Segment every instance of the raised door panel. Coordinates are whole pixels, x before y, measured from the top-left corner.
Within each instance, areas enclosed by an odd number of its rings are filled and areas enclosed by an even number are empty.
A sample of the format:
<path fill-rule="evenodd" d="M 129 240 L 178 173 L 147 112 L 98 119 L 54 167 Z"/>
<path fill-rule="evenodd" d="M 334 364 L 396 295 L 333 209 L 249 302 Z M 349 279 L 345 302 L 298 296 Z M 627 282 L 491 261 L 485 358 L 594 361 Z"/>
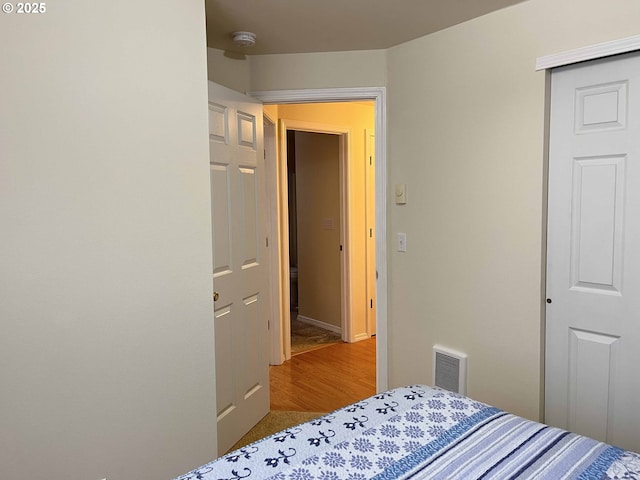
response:
<path fill-rule="evenodd" d="M 617 155 L 606 157 L 579 158 L 574 160 L 573 172 L 572 224 L 571 272 L 572 276 L 572 288 L 581 289 L 595 293 L 620 294 L 622 278 L 622 244 L 624 232 L 624 204 L 625 156 Z"/>
<path fill-rule="evenodd" d="M 606 442 L 610 436 L 607 431 L 612 422 L 613 397 L 615 386 L 615 365 L 618 360 L 618 352 L 619 338 L 596 333 L 571 329 L 569 339 L 569 381 L 568 428 L 573 431 L 578 431 L 582 434 Z"/>

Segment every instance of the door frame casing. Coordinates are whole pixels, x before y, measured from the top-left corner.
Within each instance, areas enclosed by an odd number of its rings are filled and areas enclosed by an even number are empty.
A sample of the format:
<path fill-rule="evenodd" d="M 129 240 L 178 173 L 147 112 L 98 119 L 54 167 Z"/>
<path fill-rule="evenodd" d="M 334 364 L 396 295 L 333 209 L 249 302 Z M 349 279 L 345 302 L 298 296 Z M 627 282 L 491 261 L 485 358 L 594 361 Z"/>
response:
<path fill-rule="evenodd" d="M 375 229 L 375 200 L 373 203 L 374 212 L 371 216 L 371 192 L 373 192 L 373 198 L 375 198 L 375 162 L 371 172 L 371 166 L 372 158 L 375 159 L 375 131 L 370 129 L 365 129 L 365 165 L 368 159 L 370 163 L 365 166 L 366 170 L 365 179 L 365 226 L 366 230 L 365 235 L 367 239 L 365 248 L 366 254 L 366 288 L 367 300 L 371 303 L 367 309 L 366 320 L 366 332 L 369 337 L 376 334 L 376 321 L 375 310 L 377 303 L 375 291 L 376 279 L 376 264 L 375 259 L 376 241 L 376 237 L 371 238 L 374 232 L 369 232 L 372 221 Z"/>
<path fill-rule="evenodd" d="M 386 224 L 387 194 L 387 176 L 386 143 L 387 139 L 386 108 L 386 87 L 358 87 L 346 88 L 258 91 L 246 93 L 266 104 L 309 103 L 321 103 L 368 100 L 374 102 L 375 129 L 376 135 L 375 149 L 376 163 L 375 167 L 376 239 L 376 270 L 377 274 L 376 289 L 376 327 L 377 331 L 376 368 L 377 390 L 382 392 L 388 388 L 387 292 L 387 228 Z M 281 292 L 283 283 L 289 276 L 279 268 L 280 282 L 272 287 L 271 294 L 282 303 L 283 297 Z M 282 245 L 284 241 L 281 231 L 272 232 L 272 245 L 279 250 L 279 254 L 282 260 Z M 272 325 L 270 337 L 278 342 L 282 342 L 283 334 L 282 326 Z M 277 364 L 284 362 L 284 352 L 281 351 L 276 359 Z M 282 205 L 278 205 L 277 215 L 282 215 Z M 280 302 L 280 312 L 289 307 Z M 278 177 L 278 188 L 280 188 L 282 179 Z"/>
<path fill-rule="evenodd" d="M 282 307 L 284 303 L 282 290 L 279 286 L 281 277 L 280 266 L 280 253 L 277 238 L 279 216 L 278 211 L 278 188 L 268 188 L 273 185 L 278 185 L 277 144 L 277 121 L 263 111 L 264 123 L 264 140 L 265 174 L 267 194 L 267 236 L 268 258 L 269 264 L 268 268 L 270 313 L 269 318 L 269 364 L 277 364 L 273 361 L 281 356 L 280 341 L 276 341 L 279 335 L 284 340 L 284 334 L 281 329 L 279 320 L 283 314 Z"/>

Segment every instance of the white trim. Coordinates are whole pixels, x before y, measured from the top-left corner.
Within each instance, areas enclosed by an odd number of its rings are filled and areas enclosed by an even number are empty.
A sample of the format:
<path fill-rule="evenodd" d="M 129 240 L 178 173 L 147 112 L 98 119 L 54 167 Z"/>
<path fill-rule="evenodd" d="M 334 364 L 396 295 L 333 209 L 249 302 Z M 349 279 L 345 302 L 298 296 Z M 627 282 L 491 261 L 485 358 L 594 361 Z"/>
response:
<path fill-rule="evenodd" d="M 322 102 L 322 103 L 338 101 L 363 100 L 375 100 L 386 97 L 386 87 L 355 87 L 353 88 L 338 88 L 316 89 L 290 90 L 264 91 L 257 91 L 247 92 L 248 95 L 268 104 L 305 103 Z"/>
<path fill-rule="evenodd" d="M 536 71 L 558 67 L 589 60 L 640 50 L 640 35 L 630 37 L 579 48 L 555 54 L 536 58 Z"/>
<path fill-rule="evenodd" d="M 281 325 L 282 335 L 278 340 L 281 348 L 284 361 L 291 360 L 291 345 L 290 286 L 289 239 L 288 234 L 289 230 L 288 207 L 288 179 L 287 168 L 282 168 L 282 163 L 286 165 L 287 151 L 287 141 L 276 142 L 278 155 L 277 160 L 276 175 L 277 179 L 276 194 L 278 200 L 277 221 L 279 228 L 277 238 L 281 257 L 278 266 L 281 282 L 280 286 L 282 307 Z M 281 120 L 278 120 L 277 131 L 277 138 L 286 139 L 286 128 Z"/>
<path fill-rule="evenodd" d="M 355 335 L 354 342 L 358 342 L 364 340 L 366 340 L 372 337 L 372 335 L 371 335 L 366 332 Z"/>
<path fill-rule="evenodd" d="M 350 134 L 350 127 L 336 124 L 324 124 L 297 120 L 281 119 L 286 125 L 289 130 L 299 131 L 313 133 L 325 133 L 339 135 Z"/>
<path fill-rule="evenodd" d="M 340 334 L 342 334 L 342 329 L 339 327 L 325 322 L 301 315 L 297 315 L 297 320 L 304 323 L 311 325 Z"/>
<path fill-rule="evenodd" d="M 365 164 L 365 228 L 367 229 L 366 236 L 365 256 L 366 260 L 365 265 L 365 272 L 366 279 L 365 283 L 367 304 L 366 309 L 366 332 L 369 337 L 376 333 L 376 326 L 375 305 L 377 305 L 377 301 L 375 301 L 375 290 L 376 286 L 375 273 L 376 268 L 375 261 L 375 246 L 378 240 L 374 237 L 371 243 L 371 237 L 368 231 L 371 227 L 371 223 L 375 224 L 375 163 L 372 172 L 370 164 L 371 157 L 375 158 L 375 131 L 367 128 L 365 131 L 365 158 L 363 159 Z M 371 218 L 371 210 L 372 202 L 374 207 L 373 218 Z"/>
<path fill-rule="evenodd" d="M 268 206 L 267 221 L 268 253 L 269 271 L 270 305 L 269 330 L 270 342 L 269 364 L 274 365 L 281 365 L 285 360 L 285 356 L 280 347 L 284 332 L 280 321 L 283 303 L 279 269 L 281 253 L 279 247 L 278 230 L 278 202 L 277 193 L 267 189 L 267 202 Z M 264 112 L 264 127 L 265 171 L 268 184 L 277 184 L 277 167 L 276 136 L 277 126 L 275 122 L 268 114 Z"/>
<path fill-rule="evenodd" d="M 376 164 L 376 265 L 378 276 L 376 288 L 377 313 L 377 356 L 376 365 L 377 391 L 385 391 L 388 387 L 388 338 L 387 321 L 387 217 L 386 213 L 387 205 L 387 159 L 386 155 L 387 133 L 386 108 L 386 87 L 357 87 L 355 88 L 340 88 L 309 90 L 292 90 L 248 92 L 249 95 L 260 100 L 264 103 L 276 104 L 281 103 L 304 103 L 361 100 L 371 100 L 375 101 Z"/>

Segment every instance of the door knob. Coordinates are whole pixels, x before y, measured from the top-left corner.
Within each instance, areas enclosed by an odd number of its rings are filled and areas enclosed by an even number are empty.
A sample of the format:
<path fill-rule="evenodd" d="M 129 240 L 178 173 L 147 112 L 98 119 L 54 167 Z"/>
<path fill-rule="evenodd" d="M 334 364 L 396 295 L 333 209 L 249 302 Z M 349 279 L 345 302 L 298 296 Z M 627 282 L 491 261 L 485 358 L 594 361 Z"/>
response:
<path fill-rule="evenodd" d="M 218 301 L 219 297 L 219 293 L 217 291 L 213 293 L 213 298 L 214 302 Z"/>

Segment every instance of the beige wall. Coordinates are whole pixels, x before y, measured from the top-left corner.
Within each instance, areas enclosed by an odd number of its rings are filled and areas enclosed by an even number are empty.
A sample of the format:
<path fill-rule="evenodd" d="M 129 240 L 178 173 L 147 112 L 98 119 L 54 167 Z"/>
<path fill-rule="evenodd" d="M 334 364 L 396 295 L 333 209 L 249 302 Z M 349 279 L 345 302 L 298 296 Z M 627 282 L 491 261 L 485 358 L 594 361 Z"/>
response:
<path fill-rule="evenodd" d="M 332 125 L 349 128 L 351 135 L 351 162 L 349 166 L 348 184 L 349 192 L 349 215 L 351 238 L 350 260 L 352 274 L 350 280 L 352 302 L 351 303 L 351 313 L 353 328 L 352 337 L 366 338 L 366 311 L 368 303 L 364 273 L 366 269 L 366 230 L 365 219 L 366 195 L 364 182 L 366 165 L 365 152 L 365 130 L 374 131 L 374 102 L 343 102 L 341 103 L 315 104 L 301 104 L 279 105 L 277 109 L 277 116 L 282 119 L 309 122 L 317 124 Z M 369 202 L 375 202 L 374 192 L 370 192 Z M 271 111 L 272 106 L 267 106 L 265 111 Z"/>
<path fill-rule="evenodd" d="M 279 115 L 278 113 L 279 107 L 278 105 L 264 105 L 264 112 L 266 116 L 268 116 L 277 126 L 277 122 Z"/>
<path fill-rule="evenodd" d="M 380 50 L 276 55 L 246 56 L 229 54 L 217 49 L 207 48 L 208 64 L 208 79 L 243 93 L 250 91 L 294 89 L 305 88 L 355 87 L 362 86 L 381 86 L 386 84 L 386 50 Z"/>
<path fill-rule="evenodd" d="M 409 204 L 402 207 L 389 204 L 389 233 L 408 232 L 408 253 L 397 253 L 391 241 L 390 258 L 389 356 L 391 385 L 431 380 L 431 346 L 436 342 L 469 353 L 468 394 L 534 420 L 541 417 L 542 365 L 541 319 L 543 315 L 544 179 L 545 72 L 534 72 L 535 57 L 640 33 L 640 3 L 630 0 L 603 2 L 596 0 L 532 0 L 397 47 L 388 51 L 389 184 L 409 183 Z"/>
<path fill-rule="evenodd" d="M 251 91 L 261 91 L 291 89 L 373 86 L 384 86 L 386 82 L 386 50 L 371 50 L 367 51 L 335 52 L 325 53 L 273 55 L 250 56 L 250 73 Z"/>
<path fill-rule="evenodd" d="M 0 15 L 0 54 L 2 94 L 0 98 L 0 392 L 0 478 L 92 480 L 169 479 L 211 459 L 216 449 L 208 158 L 206 61 L 203 1 L 189 0 L 177 3 L 69 0 L 48 5 L 45 15 Z"/>
<path fill-rule="evenodd" d="M 357 61 L 342 71 L 324 67 L 335 64 L 336 54 L 326 54 L 317 65 L 315 55 L 252 57 L 251 90 L 387 85 L 388 98 L 388 184 L 408 183 L 409 203 L 403 207 L 388 203 L 389 296 L 388 317 L 390 386 L 416 382 L 431 382 L 431 346 L 438 342 L 469 353 L 469 392 L 472 396 L 536 420 L 542 416 L 542 326 L 543 304 L 545 72 L 534 72 L 536 57 L 639 34 L 640 3 L 635 0 L 562 0 L 532 0 L 391 49 L 370 65 L 375 75 L 365 74 L 366 66 Z M 408 253 L 395 253 L 395 233 L 400 230 L 408 234 Z M 386 62 L 386 75 L 376 75 L 379 62 Z"/>
<path fill-rule="evenodd" d="M 340 184 L 339 161 L 339 137 L 335 135 L 301 132 L 295 132 L 295 165 L 298 253 L 298 297 L 299 315 L 341 328 L 340 231 Z M 326 221 L 331 221 L 331 229 L 325 225 Z"/>
<path fill-rule="evenodd" d="M 237 54 L 230 54 L 218 49 L 211 48 L 207 48 L 207 69 L 208 79 L 214 82 L 240 92 L 245 93 L 250 90 L 250 57 Z"/>

